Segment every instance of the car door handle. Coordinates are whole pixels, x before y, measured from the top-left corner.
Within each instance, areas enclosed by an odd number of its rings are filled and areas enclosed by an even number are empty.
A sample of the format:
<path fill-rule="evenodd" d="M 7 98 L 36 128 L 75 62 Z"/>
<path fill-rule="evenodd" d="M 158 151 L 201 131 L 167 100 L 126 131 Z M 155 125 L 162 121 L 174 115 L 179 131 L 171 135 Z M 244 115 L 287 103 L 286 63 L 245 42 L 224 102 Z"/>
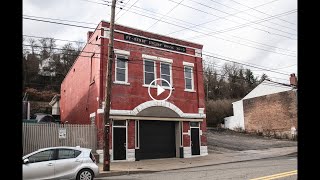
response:
<path fill-rule="evenodd" d="M 53 163 L 48 163 L 48 166 L 53 166 Z"/>
<path fill-rule="evenodd" d="M 82 161 L 78 159 L 77 158 L 75 162 L 80 162 Z"/>

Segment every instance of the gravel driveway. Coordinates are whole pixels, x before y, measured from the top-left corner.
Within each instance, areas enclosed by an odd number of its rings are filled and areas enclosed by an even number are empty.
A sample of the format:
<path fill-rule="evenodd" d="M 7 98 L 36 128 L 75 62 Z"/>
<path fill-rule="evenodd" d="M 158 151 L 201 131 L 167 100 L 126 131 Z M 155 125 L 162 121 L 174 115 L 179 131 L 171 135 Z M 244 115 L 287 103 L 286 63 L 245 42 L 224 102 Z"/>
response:
<path fill-rule="evenodd" d="M 297 141 L 285 140 L 263 137 L 255 135 L 251 135 L 243 133 L 239 133 L 234 131 L 223 129 L 218 129 L 208 128 L 207 133 L 208 147 L 208 151 L 211 152 L 218 153 L 238 151 L 249 150 L 255 150 L 271 148 L 297 146 Z"/>

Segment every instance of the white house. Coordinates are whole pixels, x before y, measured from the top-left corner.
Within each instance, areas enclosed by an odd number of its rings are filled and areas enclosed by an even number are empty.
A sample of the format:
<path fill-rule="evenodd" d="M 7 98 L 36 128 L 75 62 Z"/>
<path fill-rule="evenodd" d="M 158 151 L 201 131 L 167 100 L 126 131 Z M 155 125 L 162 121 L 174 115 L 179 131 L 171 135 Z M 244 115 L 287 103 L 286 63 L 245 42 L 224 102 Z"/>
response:
<path fill-rule="evenodd" d="M 231 116 L 224 118 L 224 124 L 225 128 L 231 129 L 234 130 L 237 128 L 241 128 L 241 129 L 245 130 L 244 113 L 243 104 L 243 100 L 271 94 L 279 93 L 280 92 L 289 91 L 294 89 L 292 86 L 280 83 L 274 82 L 269 80 L 265 80 L 261 83 L 249 93 L 242 99 L 238 101 L 232 103 L 233 105 L 233 116 Z M 291 77 L 290 80 L 291 82 Z"/>
<path fill-rule="evenodd" d="M 50 63 L 51 63 L 55 61 L 50 57 L 46 59 L 45 59 L 39 63 L 39 70 L 38 74 L 44 76 L 52 76 L 52 77 L 56 75 L 56 73 L 55 72 L 51 72 L 49 71 L 53 70 L 51 66 L 50 67 Z"/>
<path fill-rule="evenodd" d="M 51 107 L 52 105 L 52 115 L 56 115 L 60 116 L 60 98 L 61 98 L 60 94 L 58 94 L 54 96 L 49 104 Z"/>

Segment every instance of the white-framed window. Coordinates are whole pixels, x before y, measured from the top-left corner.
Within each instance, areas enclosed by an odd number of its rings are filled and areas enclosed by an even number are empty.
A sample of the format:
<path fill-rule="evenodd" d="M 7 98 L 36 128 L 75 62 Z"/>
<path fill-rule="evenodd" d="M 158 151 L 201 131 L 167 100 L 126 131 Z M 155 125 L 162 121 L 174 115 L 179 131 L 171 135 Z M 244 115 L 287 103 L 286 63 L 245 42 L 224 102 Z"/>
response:
<path fill-rule="evenodd" d="M 171 85 L 172 86 L 173 86 L 172 81 L 172 70 L 171 63 L 160 62 L 160 77 L 163 79 L 167 80 Z M 166 81 L 162 81 L 161 84 L 162 86 L 169 87 L 169 85 Z"/>
<path fill-rule="evenodd" d="M 122 55 L 117 54 L 116 56 L 115 69 L 115 82 L 122 83 L 128 83 L 128 56 Z"/>
<path fill-rule="evenodd" d="M 149 85 L 151 82 L 156 79 L 156 66 L 155 61 L 151 60 L 146 60 L 145 58 L 144 63 L 144 83 L 145 85 Z M 155 80 L 152 84 L 152 85 L 156 85 L 155 82 Z"/>
<path fill-rule="evenodd" d="M 185 90 L 188 90 L 193 91 L 194 89 L 193 71 L 193 67 L 188 66 L 184 66 L 184 70 L 185 82 Z"/>

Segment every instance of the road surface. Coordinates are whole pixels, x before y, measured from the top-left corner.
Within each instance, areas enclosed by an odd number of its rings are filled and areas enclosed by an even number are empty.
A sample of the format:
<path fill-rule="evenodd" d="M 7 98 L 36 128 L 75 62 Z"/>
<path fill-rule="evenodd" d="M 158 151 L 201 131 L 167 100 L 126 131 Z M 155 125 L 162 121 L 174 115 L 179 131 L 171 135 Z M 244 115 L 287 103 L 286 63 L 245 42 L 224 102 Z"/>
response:
<path fill-rule="evenodd" d="M 231 179 L 234 180 L 259 180 L 268 179 L 291 180 L 297 180 L 297 159 L 296 155 L 290 155 L 292 156 L 287 156 L 264 159 L 257 160 L 244 162 L 223 164 L 217 165 L 176 170 L 159 172 L 153 173 L 141 174 L 137 174 L 118 176 L 99 178 L 95 179 L 122 180 L 170 180 L 199 179 L 204 180 L 208 179 L 227 180 Z"/>

